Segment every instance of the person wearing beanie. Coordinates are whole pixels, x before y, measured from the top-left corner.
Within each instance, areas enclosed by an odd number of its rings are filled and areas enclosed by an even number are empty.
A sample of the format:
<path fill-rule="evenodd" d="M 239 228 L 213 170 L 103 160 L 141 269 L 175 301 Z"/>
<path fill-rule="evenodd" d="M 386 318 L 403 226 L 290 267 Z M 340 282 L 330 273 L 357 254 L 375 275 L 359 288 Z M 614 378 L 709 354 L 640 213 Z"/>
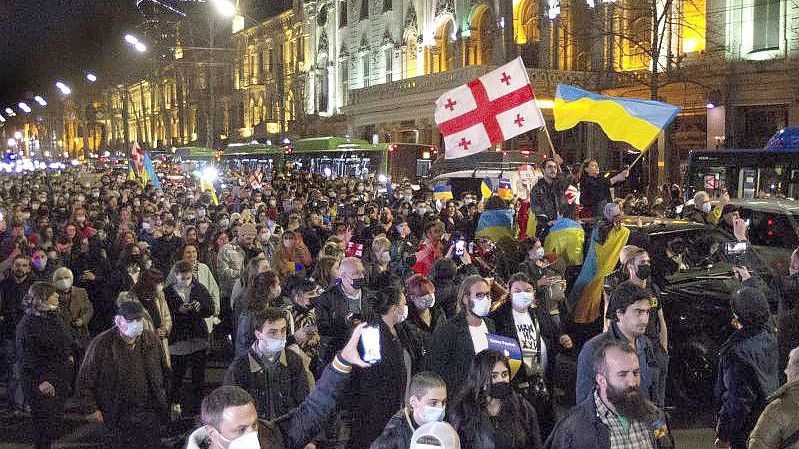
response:
<path fill-rule="evenodd" d="M 661 376 L 665 376 L 667 367 L 655 356 L 658 343 L 651 340 L 645 335 L 652 307 L 652 294 L 646 289 L 630 281 L 625 281 L 618 285 L 610 296 L 606 317 L 612 321 L 607 331 L 592 338 L 583 345 L 578 357 L 577 367 L 576 400 L 578 404 L 590 396 L 595 388 L 595 373 L 592 362 L 592 356 L 596 348 L 607 340 L 625 341 L 634 348 L 639 360 L 641 394 L 647 399 L 662 407 L 664 400 L 658 388 Z"/>
<path fill-rule="evenodd" d="M 715 448 L 743 449 L 747 447 L 747 440 L 760 415 L 767 405 L 769 396 L 779 387 L 778 348 L 776 336 L 769 326 L 770 314 L 769 304 L 762 290 L 751 286 L 744 280 L 743 286 L 732 295 L 730 303 L 734 333 L 722 346 L 719 353 L 718 373 L 714 394 L 718 406 Z M 745 269 L 737 269 L 743 271 L 743 277 L 748 277 Z"/>

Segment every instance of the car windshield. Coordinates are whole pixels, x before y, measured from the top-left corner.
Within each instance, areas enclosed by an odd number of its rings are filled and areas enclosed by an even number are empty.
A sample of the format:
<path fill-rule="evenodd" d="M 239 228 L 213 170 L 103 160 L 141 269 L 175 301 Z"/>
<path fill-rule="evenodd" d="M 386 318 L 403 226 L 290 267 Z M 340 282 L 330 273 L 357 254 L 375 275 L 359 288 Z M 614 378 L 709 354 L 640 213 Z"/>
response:
<path fill-rule="evenodd" d="M 724 252 L 725 244 L 735 239 L 716 229 L 708 228 L 699 229 L 688 229 L 654 233 L 649 236 L 652 262 L 656 274 L 663 278 L 670 276 L 678 272 L 691 271 L 697 269 L 704 269 L 718 264 L 723 265 L 725 269 L 729 269 L 731 263 L 735 263 L 735 257 Z"/>

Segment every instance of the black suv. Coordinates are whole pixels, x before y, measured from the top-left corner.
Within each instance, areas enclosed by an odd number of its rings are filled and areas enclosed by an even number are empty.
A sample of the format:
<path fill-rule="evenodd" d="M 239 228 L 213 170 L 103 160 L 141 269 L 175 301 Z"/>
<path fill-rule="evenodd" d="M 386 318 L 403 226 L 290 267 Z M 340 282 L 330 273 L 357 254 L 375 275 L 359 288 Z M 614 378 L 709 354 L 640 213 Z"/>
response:
<path fill-rule="evenodd" d="M 670 363 L 668 396 L 671 404 L 695 405 L 711 401 L 716 372 L 717 357 L 720 346 L 732 332 L 729 302 L 731 294 L 741 286 L 732 271 L 732 265 L 744 265 L 770 285 L 771 273 L 751 248 L 743 254 L 736 254 L 726 251 L 726 244 L 735 240 L 732 235 L 717 227 L 678 220 L 656 219 L 649 217 L 627 217 L 624 223 L 631 231 L 628 243 L 647 249 L 650 255 L 653 272 L 653 283 L 662 293 L 662 303 L 668 328 Z M 776 300 L 773 293 L 766 293 L 771 300 Z M 675 253 L 681 253 L 680 258 L 675 257 Z"/>

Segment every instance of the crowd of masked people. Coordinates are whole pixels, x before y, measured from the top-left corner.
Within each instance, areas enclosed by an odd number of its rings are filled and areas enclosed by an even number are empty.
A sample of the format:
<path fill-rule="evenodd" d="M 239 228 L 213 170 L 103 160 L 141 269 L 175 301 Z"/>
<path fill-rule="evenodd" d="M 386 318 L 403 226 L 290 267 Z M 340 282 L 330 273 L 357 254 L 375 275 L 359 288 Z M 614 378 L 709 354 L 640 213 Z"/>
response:
<path fill-rule="evenodd" d="M 613 200 L 610 190 L 629 175 L 601 176 L 596 160 L 585 161 L 579 181 L 565 176 L 557 160 L 548 160 L 537 183 L 509 201 L 466 191 L 449 200 L 438 200 L 427 186 L 402 181 L 386 186 L 373 179 L 327 178 L 302 172 L 274 172 L 256 187 L 247 173 L 224 172 L 227 187 L 208 193 L 187 177 L 182 184 L 142 185 L 115 171 L 86 167 L 53 173 L 8 174 L 0 178 L 0 324 L 2 372 L 9 416 L 32 419 L 35 448 L 49 448 L 62 433 L 65 410 L 70 408 L 101 424 L 103 448 L 160 448 L 163 428 L 182 418 L 198 416 L 201 425 L 180 443 L 191 449 L 290 448 L 406 449 L 420 425 L 445 421 L 454 428 L 462 448 L 475 449 L 580 448 L 634 449 L 674 446 L 665 407 L 669 348 L 667 331 L 646 248 L 624 246 L 615 272 L 606 279 L 602 317 L 588 327 L 575 324 L 563 299 L 574 278 L 542 245 L 543 235 L 560 217 L 595 216 L 601 229 L 619 228 L 632 198 Z M 799 412 L 799 337 L 787 334 L 778 344 L 768 300 L 752 272 L 738 268 L 742 287 L 730 298 L 735 332 L 722 349 L 715 397 L 718 408 L 717 447 L 749 448 L 796 447 Z M 728 227 L 742 240 L 747 235 L 734 211 L 700 196 L 688 210 L 693 219 Z M 476 228 L 486 209 L 512 210 L 515 224 L 510 242 L 481 237 Z M 369 365 L 362 360 L 360 337 L 365 325 L 378 327 L 380 362 Z M 208 357 L 223 358 L 226 368 L 222 386 L 212 390 L 206 378 Z M 799 254 L 795 253 L 783 289 L 796 293 L 799 282 Z M 517 218 L 526 211 L 537 219 L 538 231 L 526 236 Z M 579 184 L 582 213 L 566 199 L 569 183 Z M 516 344 L 521 354 L 496 349 L 496 336 Z M 799 312 L 792 309 L 779 318 L 795 329 Z M 780 388 L 779 359 L 786 368 L 787 382 Z"/>

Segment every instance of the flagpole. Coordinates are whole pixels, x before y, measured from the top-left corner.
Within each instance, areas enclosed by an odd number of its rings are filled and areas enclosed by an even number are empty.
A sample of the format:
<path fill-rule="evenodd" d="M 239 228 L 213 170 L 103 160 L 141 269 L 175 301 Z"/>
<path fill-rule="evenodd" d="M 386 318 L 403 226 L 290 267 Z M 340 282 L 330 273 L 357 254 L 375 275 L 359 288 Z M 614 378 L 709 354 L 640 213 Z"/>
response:
<path fill-rule="evenodd" d="M 547 123 L 544 117 L 540 107 L 536 104 L 536 109 L 538 110 L 541 121 L 543 125 L 544 132 L 550 149 L 551 154 L 553 158 L 556 153 L 554 147 L 551 137 L 548 131 Z"/>
<path fill-rule="evenodd" d="M 639 154 L 636 158 L 627 168 L 627 170 L 630 170 L 636 163 L 640 161 L 645 153 L 644 151 L 643 151 L 639 153 Z"/>

